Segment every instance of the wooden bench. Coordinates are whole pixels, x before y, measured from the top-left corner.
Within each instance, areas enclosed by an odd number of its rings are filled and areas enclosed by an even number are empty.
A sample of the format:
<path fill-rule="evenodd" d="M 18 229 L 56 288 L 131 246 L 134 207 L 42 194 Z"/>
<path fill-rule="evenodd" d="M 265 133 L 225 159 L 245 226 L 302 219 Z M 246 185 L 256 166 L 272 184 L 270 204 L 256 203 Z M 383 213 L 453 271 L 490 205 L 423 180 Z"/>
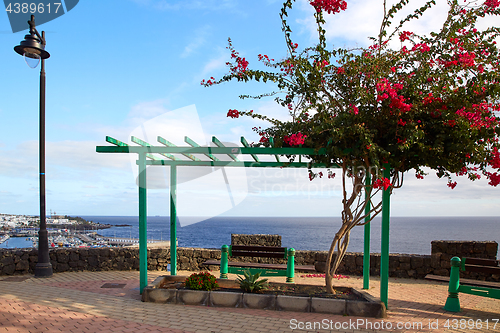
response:
<path fill-rule="evenodd" d="M 453 312 L 460 312 L 460 304 L 458 296 L 458 292 L 497 299 L 500 299 L 500 289 L 496 288 L 499 285 L 491 282 L 479 281 L 475 286 L 460 284 L 460 271 L 480 272 L 488 274 L 500 274 L 500 261 L 496 260 L 472 258 L 463 258 L 453 257 L 451 260 L 451 269 L 449 283 L 449 294 L 444 309 Z M 477 284 L 481 284 L 483 286 L 477 286 Z M 471 282 L 473 280 L 468 280 L 467 282 Z M 484 286 L 488 284 L 488 288 Z"/>
<path fill-rule="evenodd" d="M 221 249 L 221 260 L 208 260 L 201 264 L 207 266 L 211 265 L 220 266 L 220 279 L 227 279 L 227 273 L 238 274 L 243 274 L 244 271 L 249 270 L 251 274 L 261 273 L 261 276 L 287 276 L 286 282 L 290 283 L 294 283 L 294 274 L 295 270 L 311 272 L 316 272 L 314 265 L 295 265 L 294 261 L 295 251 L 293 248 L 266 246 L 256 246 L 234 245 L 231 246 L 223 245 Z M 254 257 L 277 258 L 282 258 L 287 260 L 287 264 L 272 264 L 245 262 L 229 262 L 228 257 Z"/>

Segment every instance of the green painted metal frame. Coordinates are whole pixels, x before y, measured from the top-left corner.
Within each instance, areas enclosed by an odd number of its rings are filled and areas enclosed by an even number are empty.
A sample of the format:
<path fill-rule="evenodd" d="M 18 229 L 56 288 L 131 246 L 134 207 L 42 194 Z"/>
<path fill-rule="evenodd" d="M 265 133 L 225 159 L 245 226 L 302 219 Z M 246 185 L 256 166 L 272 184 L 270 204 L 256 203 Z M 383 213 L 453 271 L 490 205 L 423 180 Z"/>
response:
<path fill-rule="evenodd" d="M 388 288 L 389 266 L 389 233 L 390 211 L 390 196 L 391 188 L 383 189 L 382 198 L 382 215 L 381 238 L 381 250 L 380 273 L 380 298 L 381 300 L 385 305 L 388 310 Z M 384 178 L 390 179 L 390 174 L 391 170 L 389 164 L 384 164 L 384 169 L 383 174 Z"/>
<path fill-rule="evenodd" d="M 500 289 L 489 288 L 485 287 L 462 285 L 460 283 L 460 274 L 461 266 L 463 266 L 464 261 L 463 261 L 458 257 L 453 257 L 450 263 L 451 267 L 449 285 L 448 291 L 449 295 L 448 296 L 444 307 L 443 308 L 444 310 L 452 312 L 461 312 L 460 302 L 458 297 L 460 292 L 462 293 L 497 299 L 500 299 Z"/>
<path fill-rule="evenodd" d="M 286 269 L 276 269 L 254 268 L 241 267 L 229 266 L 229 256 L 232 256 L 232 246 L 222 245 L 221 250 L 220 273 L 220 279 L 228 279 L 227 273 L 236 274 L 243 274 L 243 272 L 248 271 L 252 274 L 260 273 L 260 276 L 286 276 L 286 283 L 294 283 L 295 263 L 295 249 L 291 248 L 289 249 L 285 248 L 284 256 L 287 260 L 287 265 Z"/>
<path fill-rule="evenodd" d="M 322 155 L 326 153 L 325 149 L 316 150 L 311 148 L 275 147 L 271 139 L 272 147 L 251 147 L 245 139 L 241 137 L 242 147 L 227 147 L 214 136 L 211 141 L 217 146 L 202 147 L 186 136 L 184 141 L 190 146 L 178 147 L 160 136 L 157 137 L 157 141 L 164 146 L 154 146 L 136 137 L 132 137 L 132 141 L 139 146 L 132 146 L 108 136 L 105 140 L 115 146 L 96 146 L 96 153 L 138 153 L 139 181 L 139 242 L 140 264 L 140 293 L 147 285 L 147 216 L 146 165 L 165 165 L 170 166 L 170 227 L 171 275 L 177 275 L 177 250 L 176 223 L 177 217 L 176 210 L 177 166 L 244 167 L 287 167 L 304 168 L 308 167 L 319 168 L 326 167 L 326 164 L 302 162 L 302 156 Z M 388 293 L 389 236 L 389 212 L 390 190 L 383 190 L 381 271 L 380 269 L 381 286 L 380 297 L 387 307 Z M 364 288 L 368 288 L 369 284 L 370 228 L 369 224 L 365 225 L 363 283 Z M 299 162 L 283 162 L 279 159 L 279 155 L 286 156 L 294 155 L 299 157 Z M 254 161 L 241 161 L 236 158 L 237 154 L 250 155 Z M 277 161 L 261 161 L 257 155 L 272 155 Z M 232 161 L 222 161 L 214 155 L 227 155 Z M 203 161 L 192 154 L 202 154 L 208 157 L 210 161 Z M 391 166 L 387 165 L 383 176 L 389 178 Z M 177 157 L 172 154 L 180 154 L 188 159 L 182 159 Z M 158 158 L 153 154 L 158 154 L 168 159 Z M 369 177 L 366 184 L 369 185 Z"/>

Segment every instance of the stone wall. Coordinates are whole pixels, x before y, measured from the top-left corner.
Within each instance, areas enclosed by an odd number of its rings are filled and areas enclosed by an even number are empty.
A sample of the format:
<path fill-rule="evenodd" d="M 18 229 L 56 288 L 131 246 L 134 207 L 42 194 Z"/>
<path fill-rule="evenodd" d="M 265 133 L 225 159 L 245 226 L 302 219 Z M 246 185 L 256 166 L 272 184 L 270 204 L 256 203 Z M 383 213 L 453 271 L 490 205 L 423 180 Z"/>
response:
<path fill-rule="evenodd" d="M 81 248 L 58 248 L 49 250 L 50 258 L 54 273 L 62 272 L 81 271 L 135 270 L 139 270 L 139 249 L 135 248 L 93 248 L 89 249 Z M 34 249 L 11 250 L 7 249 L 0 249 L 0 275 L 8 275 L 33 274 L 38 258 L 38 251 Z M 208 259 L 220 259 L 220 250 L 212 249 L 186 248 L 177 248 L 179 270 L 201 270 L 200 264 Z M 153 270 L 166 271 L 169 263 L 170 265 L 170 249 L 160 249 L 148 249 L 148 270 Z"/>
<path fill-rule="evenodd" d="M 431 254 L 437 266 L 432 274 L 438 275 L 449 276 L 450 272 L 450 261 L 452 257 L 468 257 L 490 259 L 497 259 L 498 246 L 498 242 L 488 241 L 431 241 Z M 491 281 L 500 281 L 500 276 L 474 272 L 460 272 L 460 276 L 464 278 L 477 279 Z"/>
<path fill-rule="evenodd" d="M 270 246 L 276 246 L 281 247 L 281 235 L 253 234 L 231 234 L 231 245 L 247 245 Z"/>
<path fill-rule="evenodd" d="M 436 241 L 431 241 L 431 254 L 436 254 L 438 253 L 452 255 L 450 256 L 465 257 L 481 258 L 490 259 L 496 259 L 498 248 L 498 243 L 491 241 Z"/>
<path fill-rule="evenodd" d="M 395 254 L 389 254 L 389 275 L 393 277 L 410 278 L 423 278 L 428 274 L 449 276 L 450 260 L 453 256 L 473 256 L 494 259 L 499 245 L 495 242 L 460 242 L 446 241 L 447 245 L 442 241 L 434 241 L 432 247 L 433 254 L 429 255 Z M 83 271 L 129 270 L 139 270 L 139 248 L 60 248 L 50 250 L 50 256 L 54 272 Z M 10 275 L 33 274 L 38 258 L 37 249 L 10 250 L 6 249 L 0 249 L 0 275 Z M 208 269 L 200 264 L 209 259 L 220 259 L 220 249 L 178 248 L 178 269 L 192 271 Z M 319 272 L 324 272 L 327 251 L 303 251 L 297 250 L 295 260 L 296 265 L 314 265 Z M 148 270 L 166 271 L 170 260 L 170 252 L 169 248 L 148 249 Z M 362 275 L 363 267 L 363 253 L 347 253 L 337 273 L 347 275 Z M 380 254 L 371 254 L 370 274 L 376 276 L 380 275 Z M 465 272 L 462 277 L 494 281 L 500 281 L 500 276 L 470 274 Z M 274 260 L 269 258 L 245 258 L 255 262 L 270 262 Z M 214 269 L 218 267 L 208 267 Z"/>

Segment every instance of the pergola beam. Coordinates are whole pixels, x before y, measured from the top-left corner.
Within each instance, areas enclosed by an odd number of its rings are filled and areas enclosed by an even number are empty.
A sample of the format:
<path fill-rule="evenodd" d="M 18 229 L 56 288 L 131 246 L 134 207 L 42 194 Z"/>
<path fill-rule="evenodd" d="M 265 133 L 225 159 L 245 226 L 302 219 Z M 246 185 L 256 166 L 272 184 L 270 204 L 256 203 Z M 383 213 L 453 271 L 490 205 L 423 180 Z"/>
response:
<path fill-rule="evenodd" d="M 241 140 L 241 142 L 244 147 L 249 148 L 250 146 L 245 138 L 242 135 Z M 254 161 L 259 162 L 259 161 L 258 157 L 254 154 L 251 154 L 251 155 L 254 160 Z"/>
<path fill-rule="evenodd" d="M 212 142 L 217 146 L 223 148 L 221 147 L 226 147 L 214 136 L 212 138 Z M 227 154 L 232 160 L 237 162 L 238 160 L 236 156 L 232 154 Z M 233 151 L 232 149 L 231 151 Z"/>
<path fill-rule="evenodd" d="M 185 136 L 185 142 L 192 146 L 193 147 L 200 148 L 204 148 L 202 153 L 209 158 L 214 161 L 219 161 L 219 160 L 209 152 L 211 152 L 210 148 L 212 147 L 202 147 L 196 143 L 196 142 L 189 138 L 190 137 Z M 207 149 L 208 148 L 209 148 L 208 151 L 209 153 L 206 153 Z M 190 153 L 193 153 L 191 150 Z"/>
<path fill-rule="evenodd" d="M 146 147 L 151 147 L 151 144 L 148 143 L 134 136 L 131 136 L 131 141 L 141 146 Z M 177 159 L 173 156 L 173 155 L 165 153 L 161 153 L 159 154 L 170 159 L 175 160 Z M 147 157 L 153 160 L 158 160 L 160 159 L 151 154 L 146 154 L 146 158 Z"/>
<path fill-rule="evenodd" d="M 323 163 L 319 163 L 291 162 L 273 162 L 271 161 L 267 162 L 263 161 L 259 162 L 249 161 L 240 161 L 236 162 L 232 161 L 182 161 L 178 160 L 174 161 L 164 160 L 149 160 L 145 162 L 149 165 L 164 165 L 187 166 L 202 166 L 233 167 L 284 167 L 307 168 L 310 166 L 313 168 L 325 168 L 328 166 Z"/>
<path fill-rule="evenodd" d="M 168 147 L 176 147 L 174 144 L 160 136 L 158 136 L 157 139 L 158 142 Z M 181 154 L 184 156 L 192 160 L 193 161 L 201 161 L 198 158 L 190 154 Z"/>
<path fill-rule="evenodd" d="M 310 148 L 300 148 L 288 147 L 280 148 L 258 147 L 203 147 L 199 146 L 187 147 L 176 147 L 154 146 L 143 147 L 141 146 L 97 146 L 96 151 L 100 153 L 152 153 L 191 154 L 195 154 L 214 155 L 219 154 L 223 155 L 236 154 L 274 155 L 306 155 L 310 156 L 317 155 L 322 155 L 327 152 L 324 148 L 317 150 Z M 214 156 L 208 157 L 214 160 L 219 160 Z"/>

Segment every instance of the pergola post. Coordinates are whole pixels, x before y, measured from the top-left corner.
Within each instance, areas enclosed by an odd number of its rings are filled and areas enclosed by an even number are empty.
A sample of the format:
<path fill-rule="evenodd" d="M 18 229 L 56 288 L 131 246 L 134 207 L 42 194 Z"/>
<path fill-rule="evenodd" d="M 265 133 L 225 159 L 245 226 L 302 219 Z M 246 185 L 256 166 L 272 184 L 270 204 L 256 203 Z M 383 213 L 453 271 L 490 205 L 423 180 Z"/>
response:
<path fill-rule="evenodd" d="M 177 219 L 176 206 L 176 200 L 177 178 L 177 170 L 175 165 L 170 165 L 170 258 L 171 264 L 170 262 L 171 275 L 176 275 L 177 271 L 177 242 L 176 223 Z"/>
<path fill-rule="evenodd" d="M 389 188 L 383 190 L 382 197 L 382 215 L 381 238 L 381 249 L 380 272 L 380 298 L 383 303 L 385 303 L 386 308 L 388 308 L 388 288 L 389 266 L 389 238 L 390 204 L 390 197 L 391 187 L 387 187 Z M 384 170 L 383 174 L 384 178 L 390 179 L 390 173 L 391 171 L 390 166 L 387 162 L 384 166 Z"/>
<path fill-rule="evenodd" d="M 140 271 L 140 289 L 141 295 L 143 290 L 147 285 L 147 192 L 146 161 L 146 156 L 143 152 L 138 154 L 139 158 L 138 160 L 139 172 L 138 178 L 139 182 L 139 255 L 140 261 L 139 265 Z"/>
<path fill-rule="evenodd" d="M 365 209 L 365 222 L 368 222 L 364 226 L 364 242 L 363 265 L 363 289 L 369 289 L 369 285 L 370 281 L 369 282 L 370 270 L 370 249 L 371 227 L 371 223 L 369 222 L 370 218 L 371 203 L 370 198 L 366 189 L 371 186 L 371 175 L 367 170 L 366 175 L 365 186 L 366 184 L 365 195 L 366 204 Z"/>

